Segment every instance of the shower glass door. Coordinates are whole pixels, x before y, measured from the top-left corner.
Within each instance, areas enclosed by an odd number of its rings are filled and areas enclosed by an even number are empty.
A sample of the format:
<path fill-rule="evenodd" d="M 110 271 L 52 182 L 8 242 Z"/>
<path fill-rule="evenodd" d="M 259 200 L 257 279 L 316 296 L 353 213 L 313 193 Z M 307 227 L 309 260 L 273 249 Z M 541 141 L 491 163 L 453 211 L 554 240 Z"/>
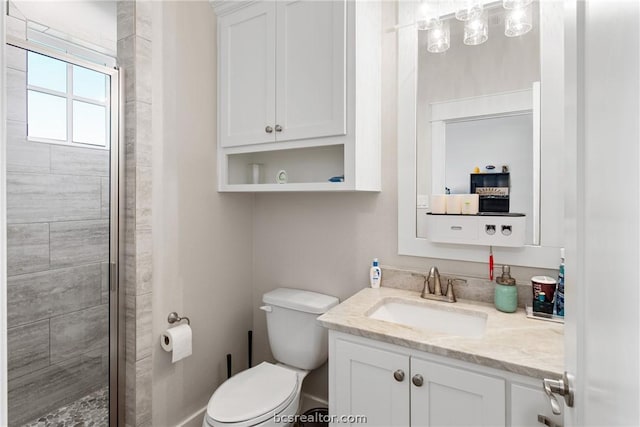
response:
<path fill-rule="evenodd" d="M 115 398 L 116 357 L 110 357 L 117 344 L 117 265 L 118 77 L 117 70 L 76 59 L 68 54 L 27 44 L 7 44 L 7 151 L 6 156 L 7 224 L 8 417 L 10 426 L 110 425 L 110 397 Z"/>

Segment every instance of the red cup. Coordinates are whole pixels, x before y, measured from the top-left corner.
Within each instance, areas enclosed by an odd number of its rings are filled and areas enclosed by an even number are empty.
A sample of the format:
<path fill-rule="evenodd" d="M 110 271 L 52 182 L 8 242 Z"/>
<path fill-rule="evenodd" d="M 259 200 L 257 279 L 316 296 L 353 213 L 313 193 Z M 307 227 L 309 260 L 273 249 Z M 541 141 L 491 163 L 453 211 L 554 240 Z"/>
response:
<path fill-rule="evenodd" d="M 555 293 L 556 287 L 556 279 L 546 276 L 536 276 L 531 278 L 533 295 L 533 300 L 538 300 L 540 292 L 544 292 L 546 302 L 553 302 L 553 298 Z"/>

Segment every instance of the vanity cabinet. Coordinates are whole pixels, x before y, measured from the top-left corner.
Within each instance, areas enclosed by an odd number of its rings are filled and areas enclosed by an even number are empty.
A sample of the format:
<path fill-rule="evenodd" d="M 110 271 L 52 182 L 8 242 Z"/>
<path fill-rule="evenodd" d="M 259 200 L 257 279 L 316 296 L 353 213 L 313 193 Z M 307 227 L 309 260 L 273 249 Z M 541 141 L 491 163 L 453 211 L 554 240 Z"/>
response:
<path fill-rule="evenodd" d="M 423 426 L 462 425 L 491 426 L 505 425 L 505 394 L 504 380 L 436 363 L 408 355 L 389 351 L 340 339 L 335 339 L 335 361 L 335 370 L 335 414 L 365 415 L 369 425 L 406 426 Z"/>
<path fill-rule="evenodd" d="M 367 417 L 367 425 L 384 426 L 442 426 L 446 425 L 503 426 L 536 426 L 538 413 L 546 416 L 558 425 L 562 425 L 562 417 L 553 415 L 541 385 L 541 380 L 481 366 L 377 341 L 329 330 L 329 408 L 331 415 L 362 415 Z"/>
<path fill-rule="evenodd" d="M 332 191 L 380 191 L 380 160 L 381 5 L 377 2 L 295 0 L 246 2 L 228 1 L 213 2 L 218 18 L 218 174 L 220 191 Z M 276 177 L 282 169 L 287 173 L 286 183 L 277 183 Z M 329 178 L 344 176 L 344 182 L 330 182 Z M 260 170 L 254 177 L 253 164 Z"/>

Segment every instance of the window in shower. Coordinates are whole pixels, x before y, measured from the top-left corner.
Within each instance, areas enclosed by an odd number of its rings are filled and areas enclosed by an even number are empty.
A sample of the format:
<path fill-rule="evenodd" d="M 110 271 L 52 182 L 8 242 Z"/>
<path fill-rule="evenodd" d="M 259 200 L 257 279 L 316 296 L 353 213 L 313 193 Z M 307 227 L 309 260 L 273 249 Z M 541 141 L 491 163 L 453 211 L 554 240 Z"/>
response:
<path fill-rule="evenodd" d="M 28 125 L 27 134 L 29 141 L 59 143 L 64 143 L 72 145 L 85 145 L 108 148 L 110 136 L 110 114 L 109 77 L 102 73 L 86 68 L 68 63 L 51 57 L 33 52 L 27 52 L 27 119 Z"/>

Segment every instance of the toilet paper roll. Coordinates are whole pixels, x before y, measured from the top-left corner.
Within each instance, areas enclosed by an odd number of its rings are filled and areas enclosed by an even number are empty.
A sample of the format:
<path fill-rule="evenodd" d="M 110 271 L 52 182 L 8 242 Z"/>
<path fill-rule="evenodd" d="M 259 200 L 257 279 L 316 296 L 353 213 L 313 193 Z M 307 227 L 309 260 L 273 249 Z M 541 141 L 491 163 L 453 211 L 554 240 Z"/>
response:
<path fill-rule="evenodd" d="M 189 325 L 183 324 L 166 330 L 161 336 L 161 345 L 164 350 L 168 352 L 172 352 L 172 364 L 191 355 L 192 353 L 192 331 Z"/>
<path fill-rule="evenodd" d="M 432 214 L 446 214 L 446 195 L 431 195 L 430 200 L 430 206 Z"/>

